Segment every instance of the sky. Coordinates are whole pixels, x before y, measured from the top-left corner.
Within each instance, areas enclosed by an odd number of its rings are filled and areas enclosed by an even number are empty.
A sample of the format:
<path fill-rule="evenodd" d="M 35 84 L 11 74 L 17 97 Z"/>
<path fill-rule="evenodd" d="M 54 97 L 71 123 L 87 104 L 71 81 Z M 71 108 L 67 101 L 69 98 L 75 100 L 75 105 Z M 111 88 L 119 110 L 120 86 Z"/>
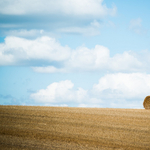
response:
<path fill-rule="evenodd" d="M 112 108 L 129 108 L 142 109 L 144 98 L 150 94 L 150 21 L 149 17 L 150 11 L 149 7 L 150 5 L 150 0 L 134 0 L 130 1 L 110 0 L 54 0 L 0 0 L 0 105 L 25 105 L 40 106 L 85 107 Z"/>

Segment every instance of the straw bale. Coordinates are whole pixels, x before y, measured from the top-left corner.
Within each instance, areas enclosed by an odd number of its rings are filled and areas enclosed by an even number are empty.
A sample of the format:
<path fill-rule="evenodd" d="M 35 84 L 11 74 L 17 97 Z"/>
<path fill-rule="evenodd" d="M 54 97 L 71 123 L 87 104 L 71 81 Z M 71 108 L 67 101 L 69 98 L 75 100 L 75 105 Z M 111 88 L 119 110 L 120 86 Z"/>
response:
<path fill-rule="evenodd" d="M 144 100 L 143 105 L 145 109 L 150 109 L 150 96 L 147 96 Z"/>

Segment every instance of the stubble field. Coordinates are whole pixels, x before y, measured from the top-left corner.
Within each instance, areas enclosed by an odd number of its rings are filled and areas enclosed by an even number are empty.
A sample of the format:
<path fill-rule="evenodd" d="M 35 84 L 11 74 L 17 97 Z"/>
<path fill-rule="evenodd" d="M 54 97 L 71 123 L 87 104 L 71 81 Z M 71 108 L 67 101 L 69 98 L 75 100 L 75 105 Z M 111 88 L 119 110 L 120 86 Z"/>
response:
<path fill-rule="evenodd" d="M 54 150 L 110 150 L 114 149 L 119 150 L 150 150 L 150 110 L 138 109 L 118 109 L 96 108 L 86 108 L 52 107 L 44 107 L 22 106 L 0 106 L 0 149 L 4 150 L 7 149 L 26 149 L 47 150 L 45 149 Z"/>

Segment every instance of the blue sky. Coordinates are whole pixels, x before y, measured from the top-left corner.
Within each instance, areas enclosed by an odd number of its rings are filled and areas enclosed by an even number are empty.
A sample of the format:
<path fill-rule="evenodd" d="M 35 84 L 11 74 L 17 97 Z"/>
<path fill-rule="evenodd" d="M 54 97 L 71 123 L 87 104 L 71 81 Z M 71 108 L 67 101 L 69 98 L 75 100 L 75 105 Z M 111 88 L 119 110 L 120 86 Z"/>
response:
<path fill-rule="evenodd" d="M 0 3 L 0 105 L 31 105 L 54 106 L 88 107 L 121 108 L 143 108 L 142 104 L 145 97 L 150 94 L 150 36 L 150 23 L 149 16 L 150 12 L 149 8 L 150 4 L 149 0 L 140 1 L 134 0 L 130 1 L 108 0 L 85 0 L 81 1 L 77 0 L 57 0 L 53 1 L 49 0 L 1 0 Z"/>

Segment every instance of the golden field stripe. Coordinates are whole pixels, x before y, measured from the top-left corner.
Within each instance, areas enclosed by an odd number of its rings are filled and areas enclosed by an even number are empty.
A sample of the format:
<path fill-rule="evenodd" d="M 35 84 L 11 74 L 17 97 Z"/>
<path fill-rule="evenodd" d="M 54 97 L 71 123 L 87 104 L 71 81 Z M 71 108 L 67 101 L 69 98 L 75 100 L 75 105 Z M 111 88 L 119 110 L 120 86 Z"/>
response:
<path fill-rule="evenodd" d="M 78 149 L 89 150 L 96 150 L 100 149 L 105 150 L 119 149 L 140 150 L 150 150 L 150 111 L 142 109 L 118 109 L 96 108 L 90 108 L 48 107 L 17 106 L 0 106 L 0 147 L 3 149 L 50 149 L 55 150 L 59 149 L 65 150 L 69 149 L 74 150 Z"/>

